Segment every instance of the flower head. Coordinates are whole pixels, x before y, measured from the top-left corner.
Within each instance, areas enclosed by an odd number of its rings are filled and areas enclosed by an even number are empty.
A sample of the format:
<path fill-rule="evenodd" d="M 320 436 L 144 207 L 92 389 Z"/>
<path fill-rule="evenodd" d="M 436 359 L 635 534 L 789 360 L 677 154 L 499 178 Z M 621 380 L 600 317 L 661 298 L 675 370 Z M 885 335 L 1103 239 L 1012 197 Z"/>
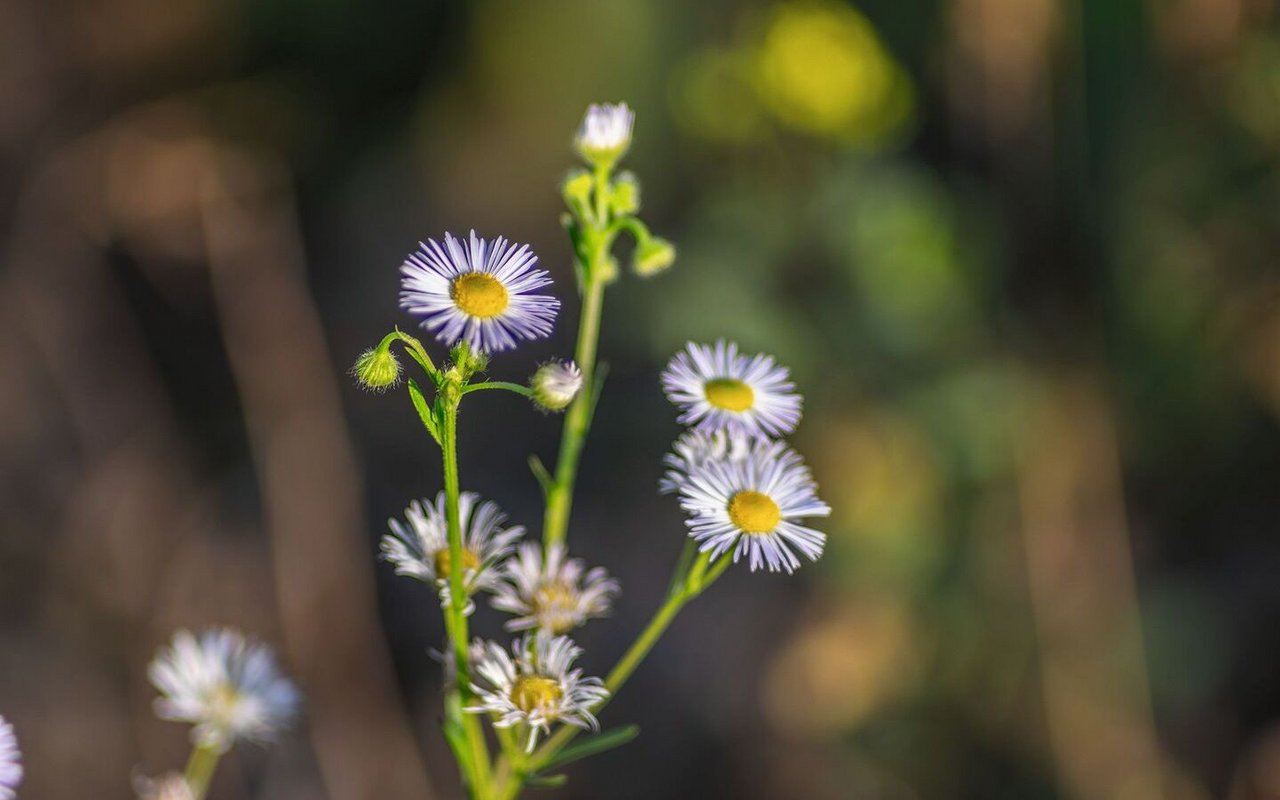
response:
<path fill-rule="evenodd" d="M 528 750 L 533 751 L 539 733 L 549 733 L 552 725 L 559 722 L 597 731 L 598 723 L 590 709 L 609 695 L 599 678 L 581 676 L 581 669 L 570 669 L 582 651 L 567 637 L 540 633 L 525 635 L 513 643 L 510 655 L 499 643 L 484 642 L 484 656 L 474 664 L 474 674 L 483 682 L 471 684 L 481 704 L 464 709 L 471 713 L 489 713 L 495 715 L 494 727 L 506 728 L 522 723 L 529 728 Z"/>
<path fill-rule="evenodd" d="M 140 800 L 195 800 L 195 796 L 185 778 L 180 773 L 168 773 L 158 778 L 136 777 L 134 781 L 134 786 Z"/>
<path fill-rule="evenodd" d="M 300 701 L 299 693 L 292 683 L 279 673 L 273 653 L 268 647 L 248 641 L 240 632 L 230 629 L 207 630 L 197 638 L 188 631 L 178 631 L 171 645 L 160 650 L 148 669 L 149 679 L 162 695 L 155 703 L 156 714 L 163 719 L 193 723 L 192 739 L 200 745 L 225 750 L 238 739 L 269 741 L 295 717 Z"/>
<path fill-rule="evenodd" d="M 682 508 L 689 514 L 687 521 L 691 536 L 713 559 L 732 548 L 734 562 L 746 554 L 752 572 L 764 566 L 771 571 L 784 570 L 789 573 L 801 565 L 792 548 L 814 561 L 821 556 L 826 538 L 823 533 L 798 524 L 797 519 L 829 515 L 831 508 L 817 497 L 815 483 L 799 455 L 785 445 L 773 443 L 739 459 L 713 459 L 693 471 L 679 487 Z"/>
<path fill-rule="evenodd" d="M 565 409 L 573 400 L 582 388 L 583 378 L 581 371 L 573 362 L 551 361 L 541 366 L 530 379 L 533 400 L 540 408 L 550 411 L 559 411 Z"/>
<path fill-rule="evenodd" d="M 596 165 L 610 166 L 625 154 L 631 144 L 634 121 L 634 113 L 626 103 L 614 104 L 590 104 L 575 138 L 575 147 L 585 160 Z"/>
<path fill-rule="evenodd" d="M 593 618 L 607 616 L 613 597 L 620 591 L 617 581 L 610 578 L 604 569 L 597 567 L 588 571 L 581 559 L 568 559 L 563 544 L 550 545 L 544 560 L 542 548 L 534 543 L 524 543 L 507 563 L 505 573 L 507 580 L 496 589 L 491 605 L 496 609 L 516 614 L 516 618 L 507 622 L 505 627 L 509 630 L 539 629 L 555 634 L 563 634 Z"/>
<path fill-rule="evenodd" d="M 782 442 L 766 439 L 753 439 L 741 433 L 732 433 L 722 429 L 708 434 L 693 428 L 682 433 L 672 445 L 672 452 L 665 455 L 662 462 L 668 468 L 659 482 L 659 492 L 664 495 L 678 492 L 691 475 L 711 461 L 741 461 L 751 456 L 792 458 L 798 461 L 800 457 Z"/>
<path fill-rule="evenodd" d="M 422 318 L 422 326 L 436 335 L 437 339 L 450 345 L 464 339 L 476 351 L 491 352 L 514 348 L 519 340 L 533 340 L 549 336 L 559 307 L 559 299 L 533 291 L 552 282 L 545 271 L 536 269 L 537 259 L 527 245 L 516 245 L 501 237 L 489 242 L 472 231 L 466 243 L 446 233 L 443 246 L 430 238 L 402 264 L 400 307 Z"/>
<path fill-rule="evenodd" d="M 405 512 L 406 524 L 394 518 L 389 521 L 392 532 L 382 537 L 381 548 L 383 558 L 394 565 L 397 574 L 411 576 L 435 585 L 440 590 L 442 602 L 447 602 L 452 567 L 446 513 L 446 494 L 440 491 L 435 501 L 413 501 Z M 500 581 L 495 566 L 511 549 L 524 532 L 523 526 L 503 527 L 507 517 L 494 502 L 481 502 L 477 493 L 461 492 L 459 499 L 459 521 L 462 537 L 463 584 L 468 597 L 481 589 L 492 590 Z"/>
<path fill-rule="evenodd" d="M 662 383 L 668 399 L 682 410 L 679 421 L 707 433 L 725 429 L 728 433 L 763 438 L 781 436 L 793 431 L 800 419 L 801 396 L 795 392 L 787 369 L 776 364 L 772 356 L 761 354 L 749 356 L 739 354 L 737 345 L 720 340 L 713 346 L 690 343 L 672 358 L 662 375 Z"/>
<path fill-rule="evenodd" d="M 0 800 L 13 800 L 16 796 L 16 790 L 23 778 L 23 768 L 17 739 L 12 726 L 4 717 L 0 715 Z"/>

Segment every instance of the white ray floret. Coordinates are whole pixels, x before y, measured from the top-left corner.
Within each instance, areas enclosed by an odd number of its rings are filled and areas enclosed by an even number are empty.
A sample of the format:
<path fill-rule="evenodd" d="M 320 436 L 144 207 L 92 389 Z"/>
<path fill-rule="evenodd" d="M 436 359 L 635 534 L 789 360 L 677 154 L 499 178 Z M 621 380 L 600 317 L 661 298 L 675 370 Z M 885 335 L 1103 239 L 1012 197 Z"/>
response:
<path fill-rule="evenodd" d="M 612 104 L 590 104 L 575 138 L 575 147 L 584 158 L 592 162 L 601 161 L 614 162 L 628 150 L 631 143 L 635 114 L 626 103 Z"/>
<path fill-rule="evenodd" d="M 662 375 L 663 388 L 669 400 L 682 410 L 678 421 L 709 434 L 720 430 L 754 438 L 782 437 L 794 430 L 800 419 L 802 399 L 789 378 L 789 371 L 776 363 L 772 356 L 761 354 L 750 356 L 740 354 L 737 345 L 720 340 L 714 345 L 689 344 L 672 358 Z"/>
<path fill-rule="evenodd" d="M 544 559 L 543 549 L 535 543 L 524 543 L 507 563 L 504 572 L 505 581 L 496 589 L 491 604 L 493 608 L 517 615 L 504 626 L 509 630 L 541 629 L 554 634 L 563 634 L 593 618 L 606 616 L 620 587 L 602 567 L 587 570 L 582 560 L 566 558 L 566 549 L 560 544 L 549 546 Z"/>
<path fill-rule="evenodd" d="M 426 499 L 413 501 L 405 512 L 405 522 L 395 519 L 388 520 L 392 533 L 384 535 L 381 541 L 382 558 L 394 565 L 397 574 L 413 577 L 435 586 L 440 591 L 442 603 L 447 603 L 451 564 L 446 511 L 446 494 L 440 491 L 433 503 Z M 478 591 L 494 589 L 500 581 L 497 565 L 511 550 L 525 531 L 523 526 L 504 527 L 507 517 L 494 502 L 482 501 L 474 492 L 462 492 L 459 497 L 459 522 L 462 538 L 463 585 L 468 597 Z"/>
<path fill-rule="evenodd" d="M 828 516 L 831 508 L 817 497 L 815 483 L 799 455 L 785 445 L 764 448 L 759 452 L 738 460 L 711 460 L 693 472 L 679 488 L 682 508 L 689 514 L 687 521 L 691 536 L 713 559 L 732 548 L 734 563 L 745 555 L 752 571 L 764 567 L 771 571 L 791 572 L 801 564 L 795 551 L 814 561 L 821 557 L 826 539 L 824 534 L 800 524 L 802 518 Z"/>
<path fill-rule="evenodd" d="M 659 483 L 659 494 L 674 494 L 687 482 L 689 476 L 711 461 L 740 461 L 752 456 L 789 458 L 798 461 L 800 457 L 782 442 L 766 439 L 754 439 L 742 434 L 719 430 L 709 434 L 693 428 L 682 433 L 672 445 L 672 451 L 664 456 L 663 462 L 667 469 Z"/>
<path fill-rule="evenodd" d="M 473 673 L 479 680 L 471 685 L 480 704 L 464 709 L 471 713 L 493 714 L 495 727 L 504 728 L 523 726 L 528 729 L 527 751 L 533 751 L 539 734 L 549 733 L 552 725 L 562 723 L 590 730 L 598 730 L 598 722 L 590 710 L 610 694 L 598 677 L 582 677 L 580 669 L 573 669 L 572 665 L 582 651 L 567 637 L 540 632 L 527 634 L 513 643 L 510 654 L 500 644 L 484 642 L 484 656 L 475 663 Z"/>
<path fill-rule="evenodd" d="M 474 351 L 493 352 L 514 348 L 519 340 L 534 340 L 549 336 L 560 305 L 558 299 L 534 291 L 552 283 L 547 272 L 536 268 L 537 258 L 527 245 L 517 245 L 500 236 L 491 242 L 479 237 L 473 229 L 466 243 L 446 232 L 443 245 L 429 239 L 407 258 L 401 268 L 400 307 L 422 319 L 422 325 L 448 346 L 465 339 Z"/>
<path fill-rule="evenodd" d="M 0 715 L 0 800 L 13 800 L 16 796 L 16 790 L 23 778 L 23 769 L 21 755 L 17 739 L 12 726 L 4 717 Z"/>
<path fill-rule="evenodd" d="M 149 679 L 162 695 L 155 703 L 156 714 L 163 719 L 188 722 L 194 725 L 191 737 L 198 745 L 225 751 L 236 740 L 269 741 L 293 719 L 300 703 L 300 696 L 294 685 L 279 672 L 273 653 L 268 647 L 247 640 L 240 632 L 230 629 L 204 631 L 198 638 L 187 631 L 178 631 L 170 645 L 161 649 L 148 668 Z"/>

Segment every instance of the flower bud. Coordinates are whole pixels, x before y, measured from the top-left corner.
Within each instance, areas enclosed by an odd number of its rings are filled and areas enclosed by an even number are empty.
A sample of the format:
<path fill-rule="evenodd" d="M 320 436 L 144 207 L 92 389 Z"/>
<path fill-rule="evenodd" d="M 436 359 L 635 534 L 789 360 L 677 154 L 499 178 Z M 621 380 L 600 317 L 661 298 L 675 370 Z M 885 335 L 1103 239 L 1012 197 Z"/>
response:
<path fill-rule="evenodd" d="M 562 195 L 565 201 L 571 208 L 580 209 L 590 208 L 591 196 L 594 180 L 590 173 L 581 169 L 572 169 L 566 177 L 561 186 Z"/>
<path fill-rule="evenodd" d="M 638 276 L 645 277 L 651 277 L 664 271 L 672 265 L 676 256 L 675 246 L 670 242 L 659 237 L 647 237 L 638 243 L 633 258 L 633 269 Z"/>
<path fill-rule="evenodd" d="M 630 172 L 622 172 L 613 183 L 611 188 L 610 205 L 613 216 L 624 216 L 634 214 L 640 210 L 640 185 L 634 174 Z"/>
<path fill-rule="evenodd" d="M 575 146 L 580 155 L 588 162 L 600 168 L 610 168 L 627 151 L 631 143 L 634 114 L 626 103 L 616 104 L 592 104 L 585 115 L 575 139 Z"/>
<path fill-rule="evenodd" d="M 542 365 L 532 377 L 530 383 L 532 398 L 537 406 L 547 411 L 561 411 L 571 403 L 582 387 L 583 377 L 578 367 L 572 362 L 553 361 Z"/>
<path fill-rule="evenodd" d="M 364 388 L 373 391 L 383 391 L 396 385 L 401 378 L 401 366 L 389 348 L 372 348 L 361 353 L 350 371 Z"/>

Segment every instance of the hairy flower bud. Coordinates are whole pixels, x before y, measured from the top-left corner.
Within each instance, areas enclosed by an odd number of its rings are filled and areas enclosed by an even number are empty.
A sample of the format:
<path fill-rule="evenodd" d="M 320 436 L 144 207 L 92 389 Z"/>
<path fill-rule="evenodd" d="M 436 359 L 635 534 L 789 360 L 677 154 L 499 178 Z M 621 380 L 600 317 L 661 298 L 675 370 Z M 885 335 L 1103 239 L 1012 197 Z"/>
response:
<path fill-rule="evenodd" d="M 550 411 L 561 411 L 571 403 L 582 387 L 584 377 L 574 362 L 564 362 L 552 361 L 541 366 L 529 381 L 533 400 L 540 408 Z"/>
<path fill-rule="evenodd" d="M 659 237 L 649 237 L 638 243 L 633 259 L 633 268 L 636 274 L 642 277 L 651 277 L 664 271 L 672 265 L 676 256 L 675 246 L 670 242 Z"/>
<path fill-rule="evenodd" d="M 352 368 L 351 373 L 364 388 L 373 391 L 381 391 L 394 386 L 399 382 L 401 375 L 401 366 L 389 348 L 371 348 L 360 354 Z"/>
<path fill-rule="evenodd" d="M 612 184 L 610 199 L 610 206 L 614 216 L 624 216 L 634 214 L 639 211 L 641 203 L 640 186 L 638 180 L 632 172 L 621 172 Z"/>

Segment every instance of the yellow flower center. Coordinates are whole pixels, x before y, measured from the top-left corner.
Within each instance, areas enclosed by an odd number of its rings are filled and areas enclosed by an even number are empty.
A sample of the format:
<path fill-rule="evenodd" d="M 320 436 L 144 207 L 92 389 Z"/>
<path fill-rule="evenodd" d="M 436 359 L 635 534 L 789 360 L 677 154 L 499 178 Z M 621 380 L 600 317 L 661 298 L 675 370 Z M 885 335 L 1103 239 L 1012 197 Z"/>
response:
<path fill-rule="evenodd" d="M 749 534 L 762 534 L 771 532 L 775 529 L 781 518 L 780 508 L 774 500 L 765 494 L 751 490 L 744 490 L 737 493 L 730 499 L 727 510 L 732 523 L 742 531 Z"/>
<path fill-rule="evenodd" d="M 704 389 L 708 402 L 712 405 L 723 410 L 734 412 L 741 412 L 751 409 L 754 404 L 754 391 L 749 385 L 737 379 L 729 378 L 716 378 L 706 382 Z"/>
<path fill-rule="evenodd" d="M 471 272 L 460 276 L 453 281 L 451 288 L 451 296 L 457 307 L 470 316 L 481 318 L 489 318 L 499 315 L 508 307 L 509 299 L 507 290 L 501 282 L 487 273 Z"/>
<path fill-rule="evenodd" d="M 510 690 L 510 699 L 518 708 L 526 713 L 531 713 L 539 709 L 547 709 L 563 696 L 563 691 L 558 681 L 545 677 L 535 676 L 522 676 L 517 679 Z"/>
<path fill-rule="evenodd" d="M 533 599 L 534 612 L 542 624 L 556 634 L 564 633 L 573 627 L 571 612 L 577 603 L 577 595 L 573 588 L 561 581 L 555 581 L 541 586 L 534 592 Z"/>
<path fill-rule="evenodd" d="M 451 555 L 450 550 L 446 547 L 439 550 L 434 557 L 434 565 L 437 578 L 441 580 L 448 580 L 451 576 Z M 477 569 L 482 565 L 479 556 L 472 550 L 468 548 L 462 548 L 462 560 L 464 571 Z"/>
<path fill-rule="evenodd" d="M 229 684 L 218 685 L 209 699 L 208 715 L 220 727 L 227 727 L 231 724 L 241 700 L 240 694 L 235 687 Z"/>

